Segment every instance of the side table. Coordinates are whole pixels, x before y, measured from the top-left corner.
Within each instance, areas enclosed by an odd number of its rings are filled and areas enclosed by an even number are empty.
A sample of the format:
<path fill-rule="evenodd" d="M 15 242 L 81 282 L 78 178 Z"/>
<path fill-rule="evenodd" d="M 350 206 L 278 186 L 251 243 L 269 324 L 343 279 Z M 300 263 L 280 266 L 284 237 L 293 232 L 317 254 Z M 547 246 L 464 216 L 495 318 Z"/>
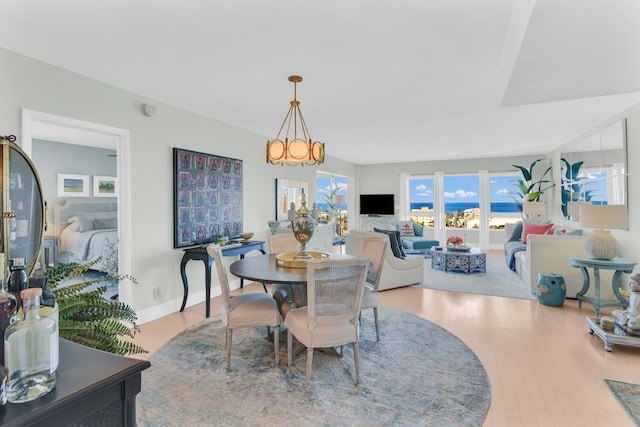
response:
<path fill-rule="evenodd" d="M 583 277 L 583 286 L 576 296 L 580 309 L 582 301 L 586 301 L 592 305 L 595 311 L 595 317 L 598 318 L 600 308 L 612 306 L 621 306 L 626 309 L 628 305 L 628 300 L 620 294 L 618 286 L 618 279 L 622 273 L 632 273 L 633 269 L 637 262 L 620 258 L 616 258 L 609 260 L 603 260 L 588 258 L 567 257 L 568 261 L 572 266 L 581 270 Z M 619 301 L 601 301 L 600 296 L 600 270 L 615 270 L 612 278 L 611 284 L 614 294 Z M 585 296 L 590 286 L 590 281 L 589 268 L 593 269 L 594 282 L 595 286 L 594 291 L 594 297 L 589 297 Z"/>
<path fill-rule="evenodd" d="M 209 255 L 204 245 L 195 247 L 184 249 L 184 254 L 181 261 L 180 270 L 184 289 L 183 300 L 180 310 L 182 312 L 186 305 L 188 294 L 188 283 L 186 273 L 186 264 L 191 260 L 201 260 L 205 265 L 205 287 L 206 309 L 206 318 L 210 317 L 211 271 L 213 260 Z M 258 249 L 262 254 L 266 254 L 265 241 L 244 241 L 239 245 L 233 245 L 225 249 L 223 246 L 222 250 L 223 256 L 235 256 L 240 255 L 241 260 L 245 254 Z M 243 281 L 241 278 L 241 289 L 243 286 Z"/>

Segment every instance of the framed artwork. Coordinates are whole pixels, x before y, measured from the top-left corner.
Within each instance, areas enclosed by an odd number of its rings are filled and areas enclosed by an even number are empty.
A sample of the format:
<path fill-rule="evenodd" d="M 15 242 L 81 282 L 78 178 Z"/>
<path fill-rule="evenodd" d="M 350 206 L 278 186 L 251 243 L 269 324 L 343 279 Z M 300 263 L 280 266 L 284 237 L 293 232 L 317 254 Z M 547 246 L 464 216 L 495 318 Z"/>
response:
<path fill-rule="evenodd" d="M 299 209 L 301 206 L 302 193 L 306 194 L 306 201 L 308 202 L 308 183 L 303 181 L 295 181 L 284 179 L 276 179 L 276 221 L 288 220 L 288 212 L 293 202 L 295 206 L 295 210 Z M 311 207 L 308 203 L 307 207 L 311 211 Z"/>
<path fill-rule="evenodd" d="M 116 190 L 117 182 L 116 177 L 104 176 L 93 176 L 93 197 L 116 197 Z"/>
<path fill-rule="evenodd" d="M 242 160 L 198 152 L 173 147 L 174 197 L 174 248 L 182 248 L 214 242 L 221 236 L 226 236 L 231 239 L 237 237 L 243 230 L 243 204 L 242 200 L 243 184 L 243 164 Z"/>
<path fill-rule="evenodd" d="M 57 197 L 65 198 L 72 197 L 89 197 L 90 193 L 89 182 L 89 175 L 64 174 L 58 173 L 57 176 Z"/>

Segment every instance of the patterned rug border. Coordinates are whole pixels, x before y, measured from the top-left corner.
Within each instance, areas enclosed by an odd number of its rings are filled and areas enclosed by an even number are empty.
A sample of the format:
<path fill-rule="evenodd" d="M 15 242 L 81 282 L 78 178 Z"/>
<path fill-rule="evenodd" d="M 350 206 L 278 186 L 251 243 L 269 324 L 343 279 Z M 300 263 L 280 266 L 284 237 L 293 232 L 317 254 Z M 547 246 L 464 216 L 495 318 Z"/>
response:
<path fill-rule="evenodd" d="M 233 370 L 227 374 L 224 368 L 224 328 L 219 319 L 211 318 L 186 329 L 163 346 L 151 359 L 151 368 L 143 374 L 142 389 L 137 402 L 139 426 L 144 427 L 172 425 L 179 419 L 185 425 L 272 425 L 293 424 L 302 426 L 335 425 L 337 420 L 346 425 L 389 425 L 480 426 L 486 417 L 491 401 L 491 387 L 486 369 L 472 349 L 456 336 L 433 322 L 403 311 L 380 307 L 381 341 L 376 343 L 372 310 L 363 311 L 360 341 L 361 384 L 353 385 L 353 356 L 350 345 L 344 347 L 345 355 L 337 359 L 319 352 L 314 355 L 314 365 L 310 395 L 305 397 L 304 390 L 306 356 L 304 352 L 297 356 L 291 369 L 284 366 L 273 369 L 273 346 L 264 339 L 264 328 L 239 330 L 234 335 L 231 364 Z"/>
<path fill-rule="evenodd" d="M 617 400 L 637 426 L 640 426 L 640 385 L 615 380 L 603 379 Z M 630 393 L 634 394 L 631 396 L 628 394 Z"/>

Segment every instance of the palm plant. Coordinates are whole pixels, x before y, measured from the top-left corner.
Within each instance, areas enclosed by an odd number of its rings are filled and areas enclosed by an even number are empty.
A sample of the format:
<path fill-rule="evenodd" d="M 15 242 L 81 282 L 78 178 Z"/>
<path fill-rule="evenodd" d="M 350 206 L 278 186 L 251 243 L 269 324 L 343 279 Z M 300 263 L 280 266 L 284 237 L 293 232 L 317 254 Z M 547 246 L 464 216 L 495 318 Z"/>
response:
<path fill-rule="evenodd" d="M 86 278 L 84 274 L 101 260 L 99 258 L 94 261 L 84 264 L 71 263 L 59 265 L 46 271 L 45 275 L 48 280 L 48 287 L 55 296 L 58 307 L 59 320 L 58 325 L 60 337 L 97 349 L 120 355 L 147 353 L 144 348 L 119 337 L 128 337 L 133 338 L 139 330 L 136 312 L 125 303 L 106 300 L 103 296 L 108 287 L 99 285 L 95 290 L 87 290 L 90 286 L 109 280 L 113 281 L 128 279 L 135 283 L 135 278 L 116 274 L 109 274 L 93 279 Z M 63 283 L 70 279 L 81 279 L 78 283 L 68 284 Z"/>
<path fill-rule="evenodd" d="M 518 188 L 518 191 L 510 192 L 518 195 L 518 197 L 512 197 L 515 201 L 522 212 L 523 202 L 540 201 L 540 196 L 548 189 L 555 185 L 549 180 L 545 179 L 545 176 L 551 171 L 552 167 L 548 167 L 545 172 L 541 175 L 539 180 L 533 182 L 533 171 L 536 164 L 543 159 L 538 159 L 531 163 L 528 169 L 522 166 L 516 165 L 512 165 L 520 170 L 522 175 L 522 179 L 516 180 L 512 180 Z M 544 188 L 543 185 L 552 183 Z"/>

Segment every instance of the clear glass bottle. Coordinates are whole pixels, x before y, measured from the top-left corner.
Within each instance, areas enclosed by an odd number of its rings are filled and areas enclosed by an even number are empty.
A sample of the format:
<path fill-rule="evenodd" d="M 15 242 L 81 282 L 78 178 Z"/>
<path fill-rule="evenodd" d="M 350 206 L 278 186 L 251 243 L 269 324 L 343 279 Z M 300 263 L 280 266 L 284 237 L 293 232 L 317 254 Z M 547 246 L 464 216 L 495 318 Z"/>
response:
<path fill-rule="evenodd" d="M 22 290 L 21 295 L 24 318 L 10 325 L 5 332 L 5 366 L 8 372 L 7 385 L 7 400 L 12 403 L 22 403 L 31 401 L 48 393 L 55 387 L 57 376 L 59 349 L 58 329 L 54 320 L 47 317 L 41 318 L 39 313 L 42 288 L 30 288 Z"/>
<path fill-rule="evenodd" d="M 4 253 L 0 253 L 0 332 L 4 338 L 5 329 L 15 321 L 18 307 L 17 300 L 14 295 L 9 292 L 7 286 L 8 277 L 6 266 L 6 258 Z M 4 347 L 3 344 L 0 348 L 0 363 L 4 363 Z"/>

